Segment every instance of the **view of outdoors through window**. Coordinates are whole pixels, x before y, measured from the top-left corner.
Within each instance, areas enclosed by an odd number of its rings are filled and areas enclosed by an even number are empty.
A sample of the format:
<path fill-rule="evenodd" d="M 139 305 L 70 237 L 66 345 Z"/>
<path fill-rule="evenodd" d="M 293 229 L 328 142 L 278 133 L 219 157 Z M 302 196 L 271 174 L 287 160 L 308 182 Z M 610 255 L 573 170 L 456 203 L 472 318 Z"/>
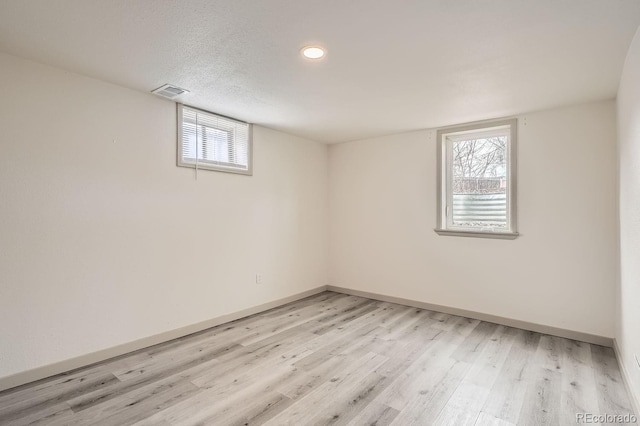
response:
<path fill-rule="evenodd" d="M 474 228 L 491 228 L 506 229 L 507 223 L 507 135 L 501 136 L 452 141 L 451 169 L 452 173 L 452 225 L 457 227 Z"/>

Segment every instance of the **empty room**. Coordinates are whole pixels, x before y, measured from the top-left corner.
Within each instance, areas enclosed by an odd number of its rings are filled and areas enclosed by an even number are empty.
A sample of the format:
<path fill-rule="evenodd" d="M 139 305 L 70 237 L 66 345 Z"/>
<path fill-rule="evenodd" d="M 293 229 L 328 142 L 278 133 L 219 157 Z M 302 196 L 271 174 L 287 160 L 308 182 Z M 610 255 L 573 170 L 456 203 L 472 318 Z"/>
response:
<path fill-rule="evenodd" d="M 640 0 L 0 0 L 0 425 L 451 425 L 504 426 L 523 425 L 638 424 L 640 385 Z"/>

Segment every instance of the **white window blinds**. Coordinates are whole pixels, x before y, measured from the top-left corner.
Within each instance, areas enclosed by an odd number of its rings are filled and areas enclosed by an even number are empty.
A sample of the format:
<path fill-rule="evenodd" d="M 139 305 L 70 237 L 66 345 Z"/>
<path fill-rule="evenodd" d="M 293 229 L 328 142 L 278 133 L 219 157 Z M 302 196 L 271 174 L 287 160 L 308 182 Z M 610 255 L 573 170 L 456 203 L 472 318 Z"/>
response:
<path fill-rule="evenodd" d="M 230 172 L 252 175 L 251 161 L 251 128 L 249 124 L 183 105 L 178 105 L 178 165 L 192 168 Z"/>

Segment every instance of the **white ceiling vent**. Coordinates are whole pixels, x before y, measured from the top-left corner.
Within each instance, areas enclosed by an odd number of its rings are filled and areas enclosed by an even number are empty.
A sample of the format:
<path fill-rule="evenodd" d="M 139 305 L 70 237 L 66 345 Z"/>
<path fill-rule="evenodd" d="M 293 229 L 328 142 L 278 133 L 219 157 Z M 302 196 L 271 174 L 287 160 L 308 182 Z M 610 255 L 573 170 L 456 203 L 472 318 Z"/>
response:
<path fill-rule="evenodd" d="M 150 92 L 166 98 L 173 99 L 185 93 L 189 93 L 189 91 L 181 88 L 170 84 L 166 84 Z"/>

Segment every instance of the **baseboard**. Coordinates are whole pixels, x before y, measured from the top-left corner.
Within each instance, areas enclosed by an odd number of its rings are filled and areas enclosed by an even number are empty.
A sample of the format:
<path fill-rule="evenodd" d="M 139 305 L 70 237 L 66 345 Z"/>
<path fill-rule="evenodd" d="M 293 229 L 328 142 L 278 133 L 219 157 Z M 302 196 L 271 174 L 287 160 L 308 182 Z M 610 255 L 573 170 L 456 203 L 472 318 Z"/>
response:
<path fill-rule="evenodd" d="M 613 347 L 615 354 L 627 392 L 629 396 L 632 407 L 631 407 L 636 415 L 640 415 L 640 403 L 631 386 L 630 376 L 628 375 L 628 371 L 624 362 L 623 361 L 622 353 L 617 341 L 614 337 L 613 342 Z"/>
<path fill-rule="evenodd" d="M 9 389 L 98 363 L 158 344 L 162 343 L 248 316 L 252 315 L 329 290 L 336 292 L 425 309 L 476 319 L 542 333 L 586 342 L 614 348 L 626 384 L 629 389 L 628 377 L 620 358 L 619 351 L 614 345 L 615 341 L 608 337 L 600 336 L 548 326 L 467 310 L 363 291 L 330 285 L 319 287 L 232 313 L 217 317 L 198 323 L 154 335 L 113 347 L 0 378 L 0 391 Z M 633 394 L 629 392 L 635 409 L 638 414 L 638 404 Z"/>
<path fill-rule="evenodd" d="M 440 305 L 423 302 L 375 293 L 351 289 L 337 286 L 330 285 L 326 288 L 331 291 L 378 300 L 410 306 L 455 315 L 476 319 L 489 322 L 546 334 L 595 344 L 608 347 L 613 347 L 613 338 L 602 336 L 533 323 L 484 313 Z"/>
<path fill-rule="evenodd" d="M 29 370 L 0 378 L 0 391 L 5 390 L 67 372 L 105 361 L 119 356 L 204 330 L 225 323 L 258 313 L 320 293 L 326 291 L 326 286 L 321 286 L 316 288 L 235 312 L 217 317 L 198 323 L 175 329 L 95 352 Z"/>

